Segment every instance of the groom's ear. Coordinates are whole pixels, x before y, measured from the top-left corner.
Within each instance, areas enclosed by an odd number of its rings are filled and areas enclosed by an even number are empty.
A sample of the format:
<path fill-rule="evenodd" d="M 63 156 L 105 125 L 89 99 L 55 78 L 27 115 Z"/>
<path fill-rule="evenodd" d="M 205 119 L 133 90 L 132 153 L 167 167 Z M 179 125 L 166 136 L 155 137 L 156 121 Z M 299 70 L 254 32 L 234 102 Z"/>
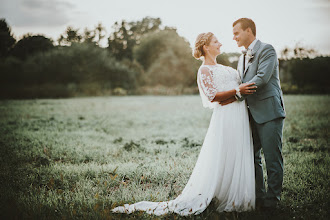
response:
<path fill-rule="evenodd" d="M 247 27 L 246 31 L 252 34 L 253 34 L 252 29 L 249 27 Z"/>

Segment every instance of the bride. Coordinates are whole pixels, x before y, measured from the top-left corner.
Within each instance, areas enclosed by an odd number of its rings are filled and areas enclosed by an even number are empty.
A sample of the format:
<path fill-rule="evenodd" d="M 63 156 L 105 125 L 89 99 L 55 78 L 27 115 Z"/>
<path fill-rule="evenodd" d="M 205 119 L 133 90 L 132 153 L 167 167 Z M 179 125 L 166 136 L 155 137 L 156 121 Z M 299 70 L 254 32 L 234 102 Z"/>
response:
<path fill-rule="evenodd" d="M 196 40 L 193 55 L 196 59 L 203 58 L 203 63 L 198 70 L 197 79 L 198 86 L 203 106 L 214 110 L 211 119 L 208 130 L 195 166 L 187 184 L 180 195 L 173 200 L 161 202 L 142 201 L 134 204 L 127 204 L 112 209 L 112 212 L 129 213 L 140 210 L 145 211 L 150 214 L 161 215 L 174 212 L 184 216 L 194 214 L 196 215 L 202 213 L 213 199 L 217 212 L 231 212 L 235 211 L 239 212 L 253 210 L 255 206 L 255 181 L 252 137 L 249 122 L 248 113 L 245 101 L 240 102 L 235 100 L 231 97 L 238 93 L 245 94 L 251 94 L 255 92 L 253 83 L 247 84 L 241 84 L 239 76 L 236 70 L 230 67 L 221 65 L 216 63 L 216 58 L 220 53 L 220 48 L 222 45 L 212 32 L 199 34 Z"/>

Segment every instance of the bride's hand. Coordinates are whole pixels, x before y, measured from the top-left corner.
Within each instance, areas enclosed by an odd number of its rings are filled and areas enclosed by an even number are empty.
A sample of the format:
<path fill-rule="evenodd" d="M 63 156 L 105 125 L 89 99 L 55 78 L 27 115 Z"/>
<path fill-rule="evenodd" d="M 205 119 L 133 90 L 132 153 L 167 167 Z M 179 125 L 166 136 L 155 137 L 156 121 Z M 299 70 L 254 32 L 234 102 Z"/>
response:
<path fill-rule="evenodd" d="M 255 88 L 256 90 L 257 86 L 252 86 L 255 85 L 254 81 L 253 83 L 244 83 L 239 86 L 240 92 L 242 94 L 243 94 L 249 95 L 254 93 L 256 92 Z"/>

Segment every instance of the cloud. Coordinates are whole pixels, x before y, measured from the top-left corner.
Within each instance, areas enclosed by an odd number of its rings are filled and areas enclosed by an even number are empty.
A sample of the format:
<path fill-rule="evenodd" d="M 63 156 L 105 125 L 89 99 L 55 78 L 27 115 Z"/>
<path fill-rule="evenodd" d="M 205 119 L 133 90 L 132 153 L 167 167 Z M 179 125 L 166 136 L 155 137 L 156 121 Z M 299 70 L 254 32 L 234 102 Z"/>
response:
<path fill-rule="evenodd" d="M 70 13 L 75 7 L 73 4 L 59 0 L 2 0 L 0 10 L 0 17 L 4 17 L 12 25 L 19 27 L 38 27 L 61 26 L 67 24 L 70 20 Z"/>

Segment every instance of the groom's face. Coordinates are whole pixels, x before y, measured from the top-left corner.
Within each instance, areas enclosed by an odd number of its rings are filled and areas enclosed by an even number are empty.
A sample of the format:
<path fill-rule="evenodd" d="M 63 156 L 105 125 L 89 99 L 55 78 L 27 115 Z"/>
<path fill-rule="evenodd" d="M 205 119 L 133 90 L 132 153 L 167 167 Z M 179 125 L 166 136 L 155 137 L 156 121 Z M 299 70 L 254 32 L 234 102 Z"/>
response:
<path fill-rule="evenodd" d="M 245 30 L 243 30 L 240 23 L 237 23 L 233 28 L 233 41 L 234 39 L 237 43 L 238 47 L 245 46 L 246 46 L 247 43 L 249 38 L 248 32 L 248 28 Z"/>

